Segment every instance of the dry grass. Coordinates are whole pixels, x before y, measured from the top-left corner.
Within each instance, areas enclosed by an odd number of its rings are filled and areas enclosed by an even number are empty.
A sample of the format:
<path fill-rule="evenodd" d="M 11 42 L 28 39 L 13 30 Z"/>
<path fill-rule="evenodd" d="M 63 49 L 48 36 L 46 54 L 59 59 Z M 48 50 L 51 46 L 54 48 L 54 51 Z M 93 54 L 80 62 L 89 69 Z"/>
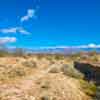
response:
<path fill-rule="evenodd" d="M 90 96 L 89 96 L 82 90 L 81 85 L 78 78 L 77 79 L 75 75 L 74 79 L 72 74 L 77 75 L 77 77 L 80 77 L 78 72 L 75 72 L 77 71 L 69 68 L 71 67 L 66 65 L 73 62 L 71 61 L 73 60 L 63 57 L 64 56 L 60 57 L 53 55 L 48 57 L 47 55 L 45 56 L 37 55 L 39 56 L 33 55 L 35 56 L 27 57 L 1 57 L 0 60 L 0 100 L 91 100 Z M 53 60 L 53 64 L 52 62 Z M 67 69 L 68 68 L 70 69 Z"/>

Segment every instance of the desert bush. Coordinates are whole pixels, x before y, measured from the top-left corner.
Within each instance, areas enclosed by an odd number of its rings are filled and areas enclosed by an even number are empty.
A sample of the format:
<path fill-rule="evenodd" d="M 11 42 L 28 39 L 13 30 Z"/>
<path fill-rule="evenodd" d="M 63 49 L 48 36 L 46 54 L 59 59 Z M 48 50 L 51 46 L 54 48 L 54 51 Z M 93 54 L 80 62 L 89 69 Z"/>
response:
<path fill-rule="evenodd" d="M 51 68 L 49 71 L 49 73 L 59 73 L 61 71 L 56 67 L 58 66 Z"/>
<path fill-rule="evenodd" d="M 39 99 L 42 100 L 51 100 L 49 96 L 45 95 L 46 96 L 43 96 Z"/>
<path fill-rule="evenodd" d="M 59 55 L 55 54 L 54 56 L 55 60 L 61 60 L 65 58 L 63 57 L 65 56 L 61 55 L 57 54 Z"/>
<path fill-rule="evenodd" d="M 91 56 L 95 56 L 97 54 L 96 50 L 94 50 L 90 52 L 89 55 Z"/>
<path fill-rule="evenodd" d="M 46 90 L 50 88 L 50 82 L 48 81 L 43 81 L 45 82 L 41 83 L 41 87 L 42 89 L 46 89 Z"/>
<path fill-rule="evenodd" d="M 97 56 L 95 54 L 92 58 L 91 56 L 92 61 L 97 62 L 99 61 Z"/>
<path fill-rule="evenodd" d="M 8 52 L 4 50 L 0 50 L 0 57 L 4 57 L 8 55 L 10 55 L 10 53 L 8 53 Z"/>
<path fill-rule="evenodd" d="M 20 77 L 25 76 L 26 73 L 25 73 L 24 69 L 20 68 L 17 68 L 13 69 L 9 71 L 7 71 L 9 72 L 5 74 L 7 74 L 9 78 Z"/>
<path fill-rule="evenodd" d="M 46 59 L 48 60 L 52 60 L 52 56 L 50 55 L 46 55 Z"/>
<path fill-rule="evenodd" d="M 40 100 L 57 100 L 57 98 L 55 97 L 50 96 L 46 95 L 42 96 Z"/>
<path fill-rule="evenodd" d="M 51 60 L 50 63 L 50 65 L 52 65 L 56 63 L 55 61 Z"/>
<path fill-rule="evenodd" d="M 71 54 L 69 57 L 73 60 L 75 60 L 81 56 L 80 53 L 79 51 L 79 53 Z"/>
<path fill-rule="evenodd" d="M 36 68 L 37 66 L 36 62 L 32 61 L 26 61 L 21 64 L 24 65 L 26 67 L 32 68 Z"/>
<path fill-rule="evenodd" d="M 65 64 L 65 66 L 64 64 L 61 68 L 61 72 L 62 71 L 64 75 L 67 75 L 71 77 L 82 79 L 84 78 L 84 75 L 73 67 Z"/>
<path fill-rule="evenodd" d="M 83 91 L 88 95 L 91 96 L 95 96 L 96 92 L 96 88 L 97 89 L 95 84 L 92 82 L 88 82 L 83 80 L 79 80 L 81 86 Z"/>
<path fill-rule="evenodd" d="M 97 86 L 95 98 L 94 96 L 93 100 L 99 100 L 100 98 L 100 86 Z"/>
<path fill-rule="evenodd" d="M 17 78 L 18 77 L 22 77 L 26 75 L 25 70 L 22 68 L 10 68 L 4 67 L 6 68 L 1 69 L 0 74 L 0 81 L 5 81 L 11 79 Z"/>
<path fill-rule="evenodd" d="M 41 60 L 42 59 L 44 55 L 42 54 L 37 54 L 37 59 Z"/>

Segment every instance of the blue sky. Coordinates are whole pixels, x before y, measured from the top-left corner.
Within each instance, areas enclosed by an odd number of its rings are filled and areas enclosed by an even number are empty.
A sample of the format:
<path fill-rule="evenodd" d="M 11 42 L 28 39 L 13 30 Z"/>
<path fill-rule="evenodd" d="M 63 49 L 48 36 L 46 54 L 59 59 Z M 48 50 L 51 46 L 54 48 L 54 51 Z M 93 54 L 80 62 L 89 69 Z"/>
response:
<path fill-rule="evenodd" d="M 9 46 L 25 47 L 29 47 L 34 48 L 34 47 L 57 46 L 69 46 L 84 45 L 95 44 L 99 45 L 100 39 L 100 0 L 0 0 L 0 42 L 1 44 L 5 44 Z"/>

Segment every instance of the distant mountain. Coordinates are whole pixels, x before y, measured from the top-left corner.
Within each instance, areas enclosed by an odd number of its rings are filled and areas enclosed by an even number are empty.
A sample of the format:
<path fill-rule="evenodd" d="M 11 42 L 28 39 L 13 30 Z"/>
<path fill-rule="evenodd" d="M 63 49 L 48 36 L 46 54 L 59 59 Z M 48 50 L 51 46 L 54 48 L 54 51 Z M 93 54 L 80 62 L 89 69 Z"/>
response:
<path fill-rule="evenodd" d="M 77 47 L 52 47 L 46 48 L 47 47 L 43 48 L 22 48 L 25 52 L 30 53 L 41 53 L 46 54 L 44 53 L 55 54 L 71 54 L 81 52 L 81 51 L 86 52 L 96 51 L 96 52 L 100 53 L 100 47 L 95 47 L 97 48 L 91 47 L 85 47 L 83 48 L 79 47 L 81 48 Z M 15 52 L 16 50 L 16 48 L 6 48 L 7 51 L 11 52 Z"/>
<path fill-rule="evenodd" d="M 65 47 L 61 48 L 63 47 L 59 48 L 61 47 L 58 47 L 54 48 L 49 48 L 35 49 L 29 49 L 25 50 L 28 52 L 35 53 L 44 53 L 57 54 L 70 54 L 77 53 L 83 51 L 84 52 L 88 52 L 95 51 L 99 53 L 100 52 L 100 48 L 86 48 L 88 47 L 84 48 L 80 48 L 70 47 Z"/>

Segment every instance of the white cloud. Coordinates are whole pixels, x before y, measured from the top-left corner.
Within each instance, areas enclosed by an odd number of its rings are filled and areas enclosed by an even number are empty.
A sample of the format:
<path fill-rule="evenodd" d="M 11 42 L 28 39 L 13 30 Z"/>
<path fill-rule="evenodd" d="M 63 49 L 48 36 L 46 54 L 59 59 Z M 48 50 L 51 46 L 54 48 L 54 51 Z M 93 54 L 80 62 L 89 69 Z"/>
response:
<path fill-rule="evenodd" d="M 82 45 L 70 46 L 47 46 L 43 47 L 45 46 L 41 47 L 37 47 L 40 49 L 55 49 L 59 48 L 66 49 L 71 49 L 69 48 L 76 49 L 74 48 L 79 49 L 81 49 L 84 48 L 82 49 L 87 48 L 100 48 L 100 45 L 98 44 L 91 43 L 86 45 Z"/>
<path fill-rule="evenodd" d="M 16 42 L 17 39 L 14 37 L 0 37 L 0 44 L 12 43 Z"/>
<path fill-rule="evenodd" d="M 16 33 L 17 29 L 16 27 L 12 28 L 9 28 L 1 29 L 0 32 L 5 33 Z"/>
<path fill-rule="evenodd" d="M 87 45 L 74 46 L 76 48 L 100 48 L 100 45 L 98 44 L 91 43 Z"/>
<path fill-rule="evenodd" d="M 34 9 L 29 9 L 28 8 L 27 13 L 25 16 L 21 17 L 20 21 L 21 19 L 21 23 L 22 22 L 29 20 L 31 18 L 36 17 L 35 12 L 36 14 L 36 10 Z"/>
<path fill-rule="evenodd" d="M 23 28 L 21 27 L 19 27 L 18 30 L 21 34 L 26 34 L 26 35 L 31 33 L 29 32 Z"/>
<path fill-rule="evenodd" d="M 18 33 L 16 32 L 23 34 L 30 34 L 30 32 L 29 32 L 22 27 L 11 27 L 13 28 L 8 28 L 0 29 L 0 32 L 3 33 Z"/>
<path fill-rule="evenodd" d="M 92 43 L 88 45 L 88 47 L 95 48 L 99 46 L 97 45 Z"/>

